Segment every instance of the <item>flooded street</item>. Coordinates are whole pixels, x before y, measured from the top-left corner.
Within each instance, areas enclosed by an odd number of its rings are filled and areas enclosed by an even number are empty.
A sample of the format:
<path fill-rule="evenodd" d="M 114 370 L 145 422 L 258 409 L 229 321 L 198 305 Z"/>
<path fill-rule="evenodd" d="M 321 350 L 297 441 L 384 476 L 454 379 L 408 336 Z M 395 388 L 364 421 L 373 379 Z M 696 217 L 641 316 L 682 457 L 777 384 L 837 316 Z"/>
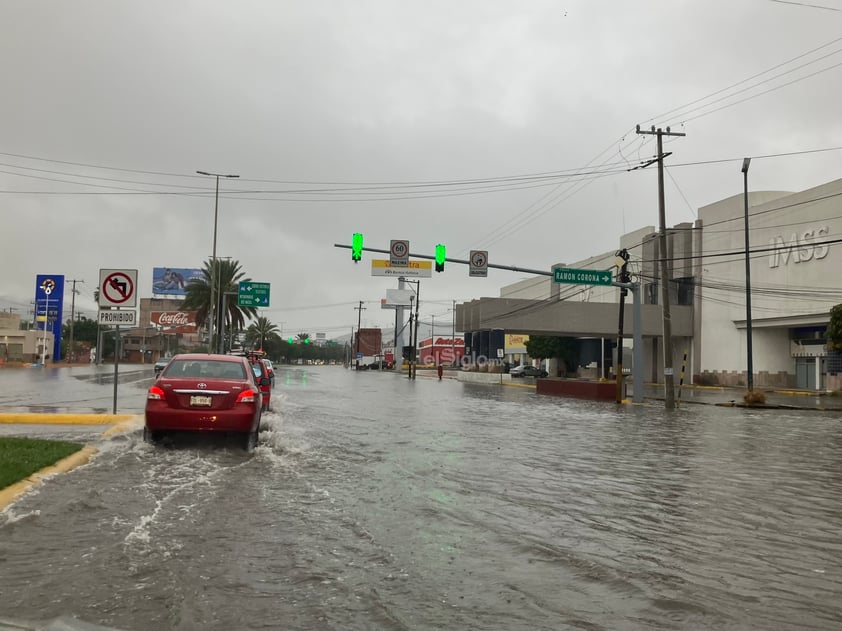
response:
<path fill-rule="evenodd" d="M 727 629 L 842 629 L 842 414 L 693 405 L 669 413 L 660 405 L 628 406 L 536 396 L 531 389 L 420 378 L 414 382 L 388 373 L 347 371 L 339 367 L 278 367 L 272 412 L 265 415 L 258 448 L 252 456 L 219 443 L 193 442 L 165 449 L 144 444 L 139 431 L 107 440 L 89 435 L 101 451 L 90 464 L 48 481 L 0 514 L 0 618 L 43 620 L 63 615 L 125 630 L 172 629 L 419 629 Z M 111 383 L 84 372 L 52 378 L 43 373 L 12 376 L 0 373 L 2 411 L 39 406 L 111 410 Z M 141 412 L 152 369 L 125 375 L 118 412 Z M 52 426 L 37 436 L 66 438 L 73 430 Z M 4 434 L 35 435 L 29 427 L 3 427 Z M 28 404 L 16 401 L 11 389 L 26 393 Z"/>

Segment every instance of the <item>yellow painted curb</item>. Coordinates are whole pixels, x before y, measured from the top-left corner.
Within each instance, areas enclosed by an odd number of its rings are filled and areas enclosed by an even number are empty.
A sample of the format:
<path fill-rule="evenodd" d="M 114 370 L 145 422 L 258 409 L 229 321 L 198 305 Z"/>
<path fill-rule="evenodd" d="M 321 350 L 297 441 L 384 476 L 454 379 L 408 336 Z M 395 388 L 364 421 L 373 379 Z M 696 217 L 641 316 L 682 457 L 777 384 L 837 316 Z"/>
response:
<path fill-rule="evenodd" d="M 11 503 L 34 486 L 41 483 L 44 477 L 48 475 L 67 472 L 88 462 L 91 456 L 98 451 L 93 447 L 88 446 L 50 466 L 40 470 L 27 478 L 10 486 L 0 490 L 0 511 Z"/>
<path fill-rule="evenodd" d="M 0 423 L 16 424 L 86 424 L 90 425 L 113 424 L 132 419 L 136 415 L 121 414 L 114 415 L 110 414 L 55 414 L 33 413 L 5 413 L 0 415 Z"/>
<path fill-rule="evenodd" d="M 130 432 L 140 428 L 144 425 L 145 421 L 144 415 L 134 415 L 125 420 L 118 423 L 109 428 L 102 433 L 102 437 L 110 437 L 121 434 Z"/>

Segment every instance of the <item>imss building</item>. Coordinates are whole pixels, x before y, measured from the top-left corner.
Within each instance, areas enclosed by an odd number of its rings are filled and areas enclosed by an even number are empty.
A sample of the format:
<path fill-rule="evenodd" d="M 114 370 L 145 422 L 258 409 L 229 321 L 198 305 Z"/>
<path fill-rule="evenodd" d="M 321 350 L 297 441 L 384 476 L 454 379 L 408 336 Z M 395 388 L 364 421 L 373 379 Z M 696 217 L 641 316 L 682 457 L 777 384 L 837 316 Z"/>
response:
<path fill-rule="evenodd" d="M 748 216 L 753 380 L 756 388 L 842 389 L 835 362 L 828 363 L 825 335 L 831 307 L 842 303 L 842 179 L 800 192 L 762 191 L 748 193 Z M 747 384 L 747 316 L 746 299 L 745 196 L 740 194 L 700 208 L 697 221 L 667 228 L 667 261 L 673 348 L 672 365 L 677 376 L 680 367 L 686 367 L 688 382 L 737 386 Z M 505 357 L 505 333 L 568 336 L 582 339 L 580 364 L 609 364 L 618 333 L 619 288 L 556 284 L 551 276 L 527 279 L 502 288 L 499 298 L 484 298 L 457 305 L 457 329 L 465 332 L 466 356 Z M 663 383 L 663 313 L 660 286 L 658 233 L 650 226 L 622 236 L 617 248 L 629 251 L 632 280 L 641 283 L 644 379 Z M 578 269 L 615 270 L 615 251 L 566 265 Z M 629 293 L 624 316 L 624 348 L 632 346 L 632 297 Z M 624 369 L 632 364 L 625 358 Z"/>

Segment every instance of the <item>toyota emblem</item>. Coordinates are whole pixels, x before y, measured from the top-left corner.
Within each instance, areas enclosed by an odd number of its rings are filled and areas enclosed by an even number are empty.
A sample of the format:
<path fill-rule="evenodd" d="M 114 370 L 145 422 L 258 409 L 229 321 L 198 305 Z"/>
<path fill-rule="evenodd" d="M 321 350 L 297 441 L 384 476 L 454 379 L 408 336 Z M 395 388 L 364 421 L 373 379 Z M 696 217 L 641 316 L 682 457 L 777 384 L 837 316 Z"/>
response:
<path fill-rule="evenodd" d="M 197 387 L 201 389 L 205 389 L 207 388 L 207 384 L 203 382 L 201 382 L 197 384 Z"/>

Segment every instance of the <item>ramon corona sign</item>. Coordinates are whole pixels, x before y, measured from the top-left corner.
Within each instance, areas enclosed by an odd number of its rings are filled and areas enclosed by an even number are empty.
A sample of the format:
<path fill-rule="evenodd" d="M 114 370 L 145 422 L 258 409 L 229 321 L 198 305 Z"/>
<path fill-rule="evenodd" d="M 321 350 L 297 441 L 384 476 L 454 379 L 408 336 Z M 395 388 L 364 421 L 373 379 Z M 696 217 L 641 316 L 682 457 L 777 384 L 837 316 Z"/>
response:
<path fill-rule="evenodd" d="M 574 284 L 582 284 L 608 286 L 612 285 L 612 274 L 610 270 L 587 270 L 562 267 L 558 267 L 553 270 L 554 275 L 553 279 L 555 283 Z"/>

